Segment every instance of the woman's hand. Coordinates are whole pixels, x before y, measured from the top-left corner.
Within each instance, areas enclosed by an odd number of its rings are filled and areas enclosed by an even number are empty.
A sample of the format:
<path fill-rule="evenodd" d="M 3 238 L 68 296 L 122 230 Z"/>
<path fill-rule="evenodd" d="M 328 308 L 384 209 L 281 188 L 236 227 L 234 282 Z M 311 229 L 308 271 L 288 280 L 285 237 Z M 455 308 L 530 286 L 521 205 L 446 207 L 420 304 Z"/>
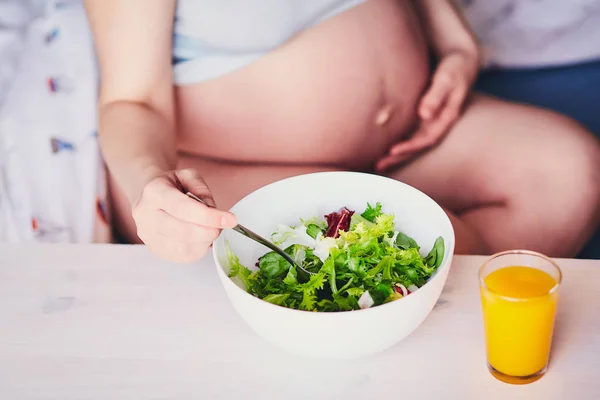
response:
<path fill-rule="evenodd" d="M 413 135 L 408 139 L 393 146 L 385 157 L 378 161 L 376 166 L 379 171 L 383 171 L 400 164 L 414 157 L 420 153 L 438 144 L 449 130 L 460 115 L 462 107 L 476 78 L 478 70 L 478 58 L 462 51 L 456 51 L 448 54 L 441 60 L 434 73 L 430 86 L 422 98 L 418 106 L 419 126 Z"/>
<path fill-rule="evenodd" d="M 132 212 L 137 228 L 138 236 L 147 246 L 151 252 L 164 259 L 176 262 L 191 262 L 203 257 L 223 228 L 232 228 L 237 224 L 236 217 L 231 213 L 206 206 L 188 197 L 185 192 L 189 191 L 202 199 L 212 206 L 215 205 L 212 195 L 204 180 L 194 169 L 182 169 L 165 173 L 154 178 L 147 183 L 137 201 L 133 204 Z"/>

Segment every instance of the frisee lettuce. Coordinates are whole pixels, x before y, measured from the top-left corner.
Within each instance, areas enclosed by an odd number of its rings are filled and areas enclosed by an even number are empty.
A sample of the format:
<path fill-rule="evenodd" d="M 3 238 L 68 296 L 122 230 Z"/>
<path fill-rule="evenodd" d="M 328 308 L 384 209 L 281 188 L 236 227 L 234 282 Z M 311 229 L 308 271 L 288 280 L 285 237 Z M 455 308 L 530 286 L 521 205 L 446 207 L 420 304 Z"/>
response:
<path fill-rule="evenodd" d="M 420 247 L 414 239 L 395 229 L 394 215 L 384 213 L 381 203 L 372 206 L 368 202 L 366 208 L 361 214 L 353 213 L 348 231 L 339 230 L 339 237 L 325 237 L 328 226 L 324 220 L 314 217 L 302 220 L 295 226 L 279 225 L 272 237 L 280 244 L 286 244 L 285 251 L 305 268 L 313 273 L 306 280 L 301 279 L 295 267 L 290 266 L 281 256 L 274 252 L 267 252 L 258 259 L 258 270 L 253 271 L 242 265 L 226 242 L 227 254 L 231 268 L 229 277 L 240 282 L 247 292 L 275 305 L 307 311 L 324 312 L 350 311 L 360 309 L 359 300 L 363 295 L 372 298 L 372 307 L 402 298 L 403 293 L 399 286 L 421 288 L 442 264 L 445 250 L 443 237 L 437 238 L 432 248 L 426 256 L 421 256 Z"/>
<path fill-rule="evenodd" d="M 375 207 L 372 207 L 369 202 L 368 204 L 367 202 L 367 207 L 363 213 L 361 213 L 361 216 L 371 222 L 374 222 L 375 218 L 378 216 L 382 214 L 382 207 L 380 203 L 377 203 Z"/>

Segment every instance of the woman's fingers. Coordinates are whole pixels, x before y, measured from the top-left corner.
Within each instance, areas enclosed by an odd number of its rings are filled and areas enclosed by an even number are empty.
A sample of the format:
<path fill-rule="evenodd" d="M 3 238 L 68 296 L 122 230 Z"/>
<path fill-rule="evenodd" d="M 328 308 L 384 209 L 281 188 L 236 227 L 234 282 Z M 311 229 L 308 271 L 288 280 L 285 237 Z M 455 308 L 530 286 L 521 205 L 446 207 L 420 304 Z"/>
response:
<path fill-rule="evenodd" d="M 178 188 L 167 178 L 163 177 L 150 182 L 144 190 L 142 197 L 141 202 L 147 202 L 147 206 L 156 210 L 163 210 L 180 220 L 207 227 L 216 228 L 231 228 L 237 224 L 236 218 L 232 213 L 215 208 L 209 207 L 190 198 Z"/>
<path fill-rule="evenodd" d="M 202 177 L 195 170 L 180 170 L 170 172 L 154 179 L 146 185 L 139 199 L 134 206 L 132 212 L 137 228 L 138 237 L 142 240 L 153 253 L 164 259 L 177 262 L 190 262 L 204 256 L 213 242 L 219 235 L 222 229 L 234 227 L 237 223 L 236 217 L 232 213 L 215 208 L 211 192 Z M 185 194 L 188 190 L 209 204 L 208 206 L 189 197 Z"/>
<path fill-rule="evenodd" d="M 193 169 L 184 169 L 176 171 L 176 177 L 184 188 L 207 203 L 212 207 L 216 207 L 216 204 L 214 200 L 211 192 L 203 177 L 199 173 L 199 172 Z"/>
<path fill-rule="evenodd" d="M 180 220 L 164 211 L 160 210 L 155 214 L 154 222 L 157 233 L 163 236 L 168 237 L 176 241 L 187 243 L 196 243 L 200 242 L 209 243 L 217 239 L 221 231 L 220 229 L 201 226 Z"/>
<path fill-rule="evenodd" d="M 419 117 L 425 120 L 430 119 L 437 115 L 449 94 L 452 90 L 454 86 L 451 75 L 443 69 L 438 69 L 435 73 L 430 87 L 422 98 L 418 108 Z"/>
<path fill-rule="evenodd" d="M 398 155 L 388 155 L 377 162 L 375 167 L 378 172 L 383 172 L 388 170 L 392 168 L 399 167 L 403 163 L 418 153 L 413 153 L 406 152 Z"/>

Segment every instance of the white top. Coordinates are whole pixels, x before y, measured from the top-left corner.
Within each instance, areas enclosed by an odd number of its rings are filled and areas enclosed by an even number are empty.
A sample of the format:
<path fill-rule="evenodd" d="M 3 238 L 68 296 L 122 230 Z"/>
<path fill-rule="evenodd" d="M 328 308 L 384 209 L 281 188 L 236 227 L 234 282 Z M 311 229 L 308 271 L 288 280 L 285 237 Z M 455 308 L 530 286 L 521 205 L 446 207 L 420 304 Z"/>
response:
<path fill-rule="evenodd" d="M 488 64 L 506 67 L 533 67 L 559 65 L 600 59 L 600 0 L 454 0 L 463 7 L 467 19 L 485 47 Z"/>
<path fill-rule="evenodd" d="M 123 400 L 156 399 L 344 399 L 464 399 L 509 400 L 600 399 L 600 337 L 600 261 L 558 260 L 564 272 L 554 353 L 549 371 L 540 381 L 526 386 L 512 386 L 497 381 L 487 372 L 476 270 L 484 259 L 480 257 L 456 257 L 444 291 L 436 308 L 414 333 L 388 352 L 360 360 L 339 362 L 310 360 L 288 355 L 262 340 L 240 319 L 231 306 L 218 279 L 212 259 L 208 257 L 195 265 L 173 265 L 154 258 L 143 247 L 110 245 L 54 246 L 37 247 L 0 245 L 0 399 L 20 400 L 115 399 Z"/>
<path fill-rule="evenodd" d="M 175 84 L 188 84 L 220 76 L 246 65 L 279 46 L 299 32 L 337 14 L 363 2 L 363 0 L 263 0 L 259 2 L 243 0 L 178 0 L 175 20 L 173 45 L 174 77 Z"/>

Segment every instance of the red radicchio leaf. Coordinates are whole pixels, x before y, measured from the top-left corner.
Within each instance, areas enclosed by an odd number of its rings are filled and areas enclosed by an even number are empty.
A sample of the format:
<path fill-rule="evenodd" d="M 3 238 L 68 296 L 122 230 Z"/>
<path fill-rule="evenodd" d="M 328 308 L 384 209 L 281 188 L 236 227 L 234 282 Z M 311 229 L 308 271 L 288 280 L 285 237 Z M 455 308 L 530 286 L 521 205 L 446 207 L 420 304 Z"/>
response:
<path fill-rule="evenodd" d="M 325 235 L 327 237 L 331 237 L 335 238 L 339 237 L 339 231 L 348 231 L 350 226 L 351 218 L 354 212 L 344 207 L 337 212 L 333 212 L 324 216 L 328 224 L 327 231 Z"/>

